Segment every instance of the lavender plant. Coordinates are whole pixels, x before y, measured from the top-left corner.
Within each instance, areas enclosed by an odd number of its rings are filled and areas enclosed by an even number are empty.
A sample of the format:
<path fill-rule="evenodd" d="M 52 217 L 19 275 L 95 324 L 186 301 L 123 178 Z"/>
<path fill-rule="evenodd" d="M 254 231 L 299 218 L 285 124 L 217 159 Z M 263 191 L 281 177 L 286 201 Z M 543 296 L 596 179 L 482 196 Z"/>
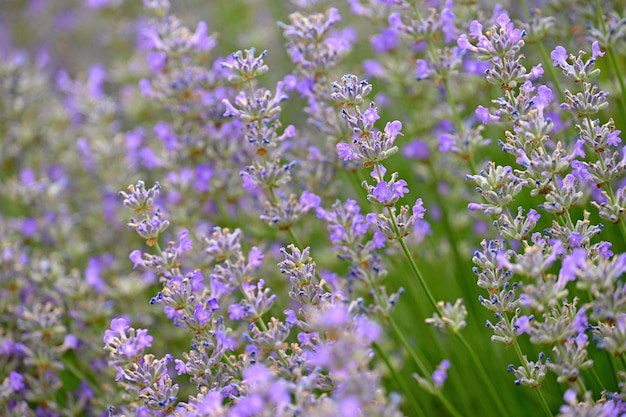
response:
<path fill-rule="evenodd" d="M 199 2 L 78 0 L 0 3 L 0 416 L 455 416 L 480 415 L 619 416 L 626 413 L 626 321 L 624 276 L 626 272 L 626 153 L 620 136 L 626 127 L 625 49 L 626 23 L 623 1 L 456 2 L 445 0 L 320 0 Z"/>

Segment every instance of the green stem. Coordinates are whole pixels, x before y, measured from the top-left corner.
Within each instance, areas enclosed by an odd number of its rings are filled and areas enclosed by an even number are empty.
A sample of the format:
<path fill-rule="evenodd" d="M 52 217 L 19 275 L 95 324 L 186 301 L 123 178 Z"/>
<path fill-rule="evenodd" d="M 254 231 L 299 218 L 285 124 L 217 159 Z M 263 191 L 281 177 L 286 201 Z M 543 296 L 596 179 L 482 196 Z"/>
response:
<path fill-rule="evenodd" d="M 102 394 L 102 391 L 94 374 L 90 370 L 82 371 L 72 359 L 62 356 L 60 359 L 65 369 L 66 370 L 80 381 L 89 381 L 91 389 L 95 391 L 97 395 L 98 394 Z"/>
<path fill-rule="evenodd" d="M 590 368 L 590 372 L 592 376 L 595 381 L 599 386 L 601 390 L 601 391 L 605 391 L 606 389 L 604 386 L 604 385 L 598 375 L 594 367 L 593 366 Z"/>
<path fill-rule="evenodd" d="M 620 107 L 623 115 L 626 115 L 626 87 L 623 79 L 621 70 L 614 55 L 613 50 L 609 49 L 607 52 L 608 57 L 614 73 L 617 79 L 620 86 L 622 97 L 621 96 Z"/>
<path fill-rule="evenodd" d="M 409 262 L 412 271 L 417 278 L 423 290 L 432 306 L 437 313 L 441 316 L 441 310 L 436 301 L 434 297 L 430 291 L 422 274 L 414 260 L 403 238 L 398 239 L 403 251 Z M 392 214 L 390 212 L 390 216 L 395 225 L 395 220 Z"/>
<path fill-rule="evenodd" d="M 382 359 L 391 375 L 396 382 L 404 392 L 406 397 L 414 411 L 419 415 L 423 416 L 427 415 L 421 407 L 418 402 L 414 395 L 412 390 L 408 386 L 405 381 L 398 373 L 391 363 L 387 356 L 377 343 L 372 344 L 373 349 L 376 353 Z"/>
<path fill-rule="evenodd" d="M 502 402 L 492 381 L 487 374 L 486 371 L 471 346 L 461 334 L 457 332 L 455 334 L 471 355 L 475 365 L 488 387 L 491 395 L 492 395 L 502 415 L 507 415 L 506 408 Z M 409 261 L 412 270 L 419 281 L 432 306 L 439 315 L 439 316 L 443 316 L 440 306 L 438 305 L 428 287 L 422 274 L 410 253 L 409 249 L 403 239 L 399 237 L 399 241 L 405 255 Z M 391 217 L 393 221 L 393 217 L 390 212 Z M 395 225 L 395 220 L 393 224 Z"/>
<path fill-rule="evenodd" d="M 394 331 L 407 352 L 417 366 L 420 374 L 425 375 L 429 375 L 431 374 L 426 367 L 406 338 L 403 333 L 395 322 L 392 317 L 388 317 L 389 321 Z M 440 393 L 437 396 L 441 401 L 444 406 L 453 416 L 458 417 L 462 416 L 448 400 Z"/>
<path fill-rule="evenodd" d="M 496 404 L 500 412 L 500 415 L 505 416 L 510 414 L 502 401 L 498 392 L 491 379 L 471 346 L 467 341 L 458 331 L 455 335 L 463 345 L 469 353 L 475 366 L 475 368 L 479 373 L 486 384 L 488 389 Z"/>
<path fill-rule="evenodd" d="M 422 375 L 429 375 L 430 373 L 424 364 L 406 338 L 392 317 L 389 317 L 389 322 L 400 341 L 409 355 L 417 366 L 419 371 Z"/>
<path fill-rule="evenodd" d="M 543 409 L 547 416 L 552 417 L 553 415 L 542 392 L 540 388 L 536 388 L 535 390 L 540 400 Z"/>
<path fill-rule="evenodd" d="M 428 166 L 429 172 L 434 182 L 434 192 L 435 200 L 441 211 L 442 224 L 448 238 L 449 244 L 451 248 L 453 256 L 455 260 L 455 268 L 457 271 L 457 276 L 460 280 L 462 276 L 460 268 L 462 264 L 462 260 L 457 244 L 458 239 L 455 238 L 456 234 L 454 232 L 450 221 L 450 217 L 448 212 L 447 205 L 443 200 L 442 196 L 437 191 L 438 175 L 433 165 L 433 161 L 427 161 L 426 164 Z"/>
<path fill-rule="evenodd" d="M 450 107 L 452 114 L 453 121 L 458 134 L 461 134 L 463 129 L 462 122 L 461 118 L 458 112 L 456 102 L 451 92 L 449 84 L 449 81 L 446 77 L 443 82 L 449 107 Z"/>
<path fill-rule="evenodd" d="M 457 411 L 455 407 L 451 404 L 442 392 L 438 392 L 436 395 L 449 412 L 455 417 L 463 417 L 463 415 Z"/>
<path fill-rule="evenodd" d="M 614 362 L 612 359 L 611 354 L 607 351 L 605 349 L 604 353 L 605 352 L 608 364 L 611 370 L 611 375 L 613 383 L 615 387 L 618 387 L 617 372 Z"/>
<path fill-rule="evenodd" d="M 624 354 L 619 354 L 621 355 L 618 355 L 624 369 L 626 370 L 626 359 L 624 358 Z"/>

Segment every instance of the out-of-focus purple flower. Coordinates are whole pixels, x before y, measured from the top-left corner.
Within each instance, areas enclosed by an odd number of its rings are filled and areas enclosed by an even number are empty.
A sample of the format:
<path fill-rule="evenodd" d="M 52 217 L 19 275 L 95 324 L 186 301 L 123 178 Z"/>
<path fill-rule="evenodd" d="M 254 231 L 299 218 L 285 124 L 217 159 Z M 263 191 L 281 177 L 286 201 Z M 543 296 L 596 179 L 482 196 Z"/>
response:
<path fill-rule="evenodd" d="M 424 141 L 416 139 L 410 142 L 404 146 L 403 151 L 403 157 L 410 159 L 425 160 L 429 158 L 430 154 L 430 150 L 428 144 Z"/>
<path fill-rule="evenodd" d="M 518 317 L 515 322 L 515 326 L 517 329 L 517 334 L 520 335 L 527 333 L 529 333 L 531 329 L 531 323 L 534 318 L 531 316 L 523 315 L 519 317 Z"/>
<path fill-rule="evenodd" d="M 587 261 L 587 250 L 583 248 L 575 248 L 570 255 L 565 256 L 562 262 L 562 265 L 560 270 L 557 284 L 560 288 L 564 288 L 569 281 L 575 280 L 577 271 L 580 269 L 584 269 Z"/>
<path fill-rule="evenodd" d="M 371 40 L 371 44 L 373 48 L 375 53 L 385 53 L 393 49 L 397 46 L 398 41 L 396 32 L 389 28 L 385 28 L 378 34 L 373 36 Z"/>
<path fill-rule="evenodd" d="M 38 229 L 38 223 L 36 218 L 28 217 L 30 218 L 26 218 L 22 221 L 21 232 L 24 237 L 30 238 L 34 237 L 37 233 Z"/>
<path fill-rule="evenodd" d="M 260 249 L 255 246 L 250 251 L 248 257 L 248 268 L 253 269 L 255 269 L 259 267 L 262 263 L 264 258 L 264 254 L 263 253 Z"/>
<path fill-rule="evenodd" d="M 431 74 L 431 71 L 428 65 L 427 61 L 426 61 L 422 59 L 415 60 L 417 65 L 416 64 L 415 76 L 418 81 L 428 78 Z"/>
<path fill-rule="evenodd" d="M 99 257 L 90 257 L 88 263 L 84 273 L 86 282 L 98 292 L 101 293 L 105 291 L 106 285 L 101 277 L 101 273 L 103 268 L 102 259 Z"/>
<path fill-rule="evenodd" d="M 66 334 L 64 338 L 64 341 L 62 347 L 66 349 L 70 349 L 74 350 L 78 348 L 80 340 L 75 335 L 71 334 Z"/>
<path fill-rule="evenodd" d="M 100 99 L 104 97 L 103 85 L 106 79 L 106 71 L 102 65 L 95 65 L 90 68 L 87 83 L 88 89 L 93 98 Z"/>
<path fill-rule="evenodd" d="M 11 371 L 8 378 L 9 382 L 9 386 L 13 392 L 16 392 L 21 390 L 25 387 L 24 380 L 23 376 L 17 372 L 13 371 Z"/>
<path fill-rule="evenodd" d="M 338 156 L 345 161 L 349 161 L 355 159 L 356 155 L 356 154 L 349 144 L 341 142 L 337 143 L 336 147 L 338 152 Z"/>
<path fill-rule="evenodd" d="M 432 378 L 433 382 L 436 387 L 442 387 L 447 378 L 447 372 L 450 367 L 450 360 L 444 359 L 437 367 L 433 373 Z"/>
<path fill-rule="evenodd" d="M 208 192 L 210 188 L 210 182 L 214 175 L 213 167 L 208 163 L 205 164 L 197 164 L 195 171 L 195 175 L 194 188 L 200 192 Z"/>
<path fill-rule="evenodd" d="M 486 71 L 490 68 L 490 63 L 486 61 L 472 60 L 466 60 L 464 63 L 464 69 L 467 74 L 471 74 L 480 76 L 484 76 Z"/>
<path fill-rule="evenodd" d="M 363 61 L 363 67 L 365 75 L 369 78 L 374 78 L 372 77 L 381 78 L 386 78 L 386 71 L 384 67 L 378 60 L 372 59 L 367 59 Z"/>
<path fill-rule="evenodd" d="M 305 190 L 301 195 L 299 201 L 302 211 L 305 212 L 311 209 L 315 209 L 319 207 L 321 203 L 321 198 L 315 194 Z"/>
<path fill-rule="evenodd" d="M 142 252 L 139 250 L 135 250 L 130 253 L 129 257 L 132 262 L 133 262 L 133 269 L 136 269 L 138 265 L 139 266 L 145 266 L 145 265 Z"/>
<path fill-rule="evenodd" d="M 167 62 L 167 56 L 165 52 L 155 51 L 156 52 L 151 52 L 147 55 L 146 59 L 150 70 L 155 73 L 161 73 L 165 69 Z"/>

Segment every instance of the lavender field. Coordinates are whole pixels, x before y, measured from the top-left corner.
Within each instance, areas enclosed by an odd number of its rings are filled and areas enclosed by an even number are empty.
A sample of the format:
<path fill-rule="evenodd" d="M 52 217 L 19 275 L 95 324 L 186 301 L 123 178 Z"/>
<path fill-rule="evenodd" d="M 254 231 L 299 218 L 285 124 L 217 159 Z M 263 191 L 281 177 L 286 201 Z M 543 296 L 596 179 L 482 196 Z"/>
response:
<path fill-rule="evenodd" d="M 181 416 L 250 417 L 543 416 L 626 417 L 626 151 L 621 137 L 626 128 L 626 0 L 524 0 L 499 3 L 485 0 L 61 0 L 0 0 L 0 416 Z"/>

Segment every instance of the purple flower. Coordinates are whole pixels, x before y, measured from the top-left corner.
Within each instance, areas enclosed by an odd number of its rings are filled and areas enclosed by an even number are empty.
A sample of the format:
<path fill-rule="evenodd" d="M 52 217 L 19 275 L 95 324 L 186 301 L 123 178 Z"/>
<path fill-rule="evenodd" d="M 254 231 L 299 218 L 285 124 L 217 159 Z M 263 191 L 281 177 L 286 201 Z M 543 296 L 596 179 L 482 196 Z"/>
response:
<path fill-rule="evenodd" d="M 532 67 L 530 73 L 530 77 L 534 79 L 538 79 L 539 78 L 543 75 L 544 71 L 541 63 L 537 65 Z"/>
<path fill-rule="evenodd" d="M 148 334 L 148 330 L 146 329 L 138 329 L 140 330 L 137 330 L 136 340 L 135 338 L 136 347 L 140 349 L 143 349 L 151 346 L 153 340 L 152 336 Z"/>
<path fill-rule="evenodd" d="M 217 391 L 209 391 L 196 405 L 197 410 L 200 415 L 214 415 L 221 414 L 223 409 L 222 405 L 223 401 L 222 395 Z"/>
<path fill-rule="evenodd" d="M 264 254 L 263 253 L 260 249 L 255 246 L 256 247 L 252 247 L 248 255 L 248 261 L 247 268 L 251 270 L 258 268 L 262 263 L 264 258 Z"/>
<path fill-rule="evenodd" d="M 197 25 L 194 35 L 192 35 L 191 40 L 192 44 L 194 44 L 198 50 L 206 52 L 212 50 L 216 45 L 216 41 L 212 37 L 208 36 L 208 26 L 205 21 L 200 21 Z"/>
<path fill-rule="evenodd" d="M 337 413 L 343 417 L 358 417 L 363 415 L 362 410 L 362 405 L 359 400 L 357 396 L 352 395 L 341 399 L 338 405 L 339 413 Z"/>
<path fill-rule="evenodd" d="M 457 44 L 460 48 L 464 50 L 468 50 L 474 52 L 478 52 L 478 48 L 471 44 L 468 39 L 466 34 L 461 34 L 457 40 Z"/>
<path fill-rule="evenodd" d="M 121 317 L 119 318 L 115 318 L 111 321 L 110 330 L 106 330 L 104 336 L 104 343 L 108 344 L 112 342 L 118 336 L 123 339 L 127 337 L 125 333 L 130 326 L 128 322 L 125 318 Z"/>
<path fill-rule="evenodd" d="M 237 403 L 233 406 L 232 406 L 228 415 L 230 417 L 250 417 L 257 414 L 263 412 L 265 405 L 265 401 L 260 395 L 256 394 L 251 395 L 246 397 L 240 397 Z"/>
<path fill-rule="evenodd" d="M 387 238 L 379 229 L 375 230 L 374 234 L 372 238 L 372 244 L 373 242 L 375 248 L 378 249 L 384 248 L 387 242 Z"/>
<path fill-rule="evenodd" d="M 184 362 L 178 359 L 175 359 L 175 368 L 177 372 L 178 375 L 186 374 L 188 371 L 187 364 Z"/>
<path fill-rule="evenodd" d="M 490 63 L 482 61 L 474 60 L 465 60 L 464 65 L 464 69 L 467 74 L 471 74 L 480 76 L 484 76 L 485 72 L 490 68 Z"/>
<path fill-rule="evenodd" d="M 543 109 L 546 108 L 552 100 L 553 95 L 551 89 L 545 85 L 541 85 L 537 90 L 537 94 L 534 100 L 535 107 Z"/>
<path fill-rule="evenodd" d="M 372 196 L 381 204 L 386 205 L 394 203 L 400 198 L 404 196 L 409 191 L 406 181 L 402 180 L 399 180 L 394 183 L 389 183 L 385 181 L 382 181 L 377 184 L 372 193 Z"/>
<path fill-rule="evenodd" d="M 338 153 L 339 158 L 344 159 L 342 160 L 349 161 L 355 159 L 356 155 L 356 154 L 349 144 L 341 142 L 339 142 L 336 146 Z"/>
<path fill-rule="evenodd" d="M 403 151 L 403 156 L 408 159 L 426 160 L 430 155 L 430 150 L 427 142 L 415 139 L 404 146 Z"/>
<path fill-rule="evenodd" d="M 23 236 L 31 238 L 34 237 L 37 233 L 38 229 L 38 225 L 37 220 L 36 218 L 28 217 L 30 218 L 26 218 L 22 221 L 21 232 Z"/>
<path fill-rule="evenodd" d="M 376 53 L 383 53 L 387 52 L 396 47 L 398 42 L 396 32 L 389 28 L 384 28 L 381 33 L 373 36 L 371 40 L 371 44 L 373 48 Z"/>
<path fill-rule="evenodd" d="M 433 371 L 432 378 L 433 382 L 436 387 L 442 387 L 444 383 L 447 378 L 447 371 L 450 367 L 450 360 L 444 359 L 438 366 L 434 372 Z"/>
<path fill-rule="evenodd" d="M 158 51 L 156 52 L 152 52 L 148 54 L 146 59 L 148 63 L 148 66 L 151 71 L 155 73 L 161 73 L 165 69 L 167 62 L 167 55 L 163 52 Z"/>
<path fill-rule="evenodd" d="M 447 0 L 445 3 L 445 7 L 441 13 L 440 21 L 445 38 L 444 40 L 447 45 L 454 40 L 457 30 L 455 26 L 455 15 L 452 10 L 453 2 L 452 0 Z"/>
<path fill-rule="evenodd" d="M 332 329 L 339 328 L 346 325 L 350 320 L 350 314 L 348 311 L 346 306 L 336 304 L 329 307 L 326 311 L 320 312 L 318 319 L 325 329 Z"/>
<path fill-rule="evenodd" d="M 568 242 L 571 248 L 579 247 L 581 246 L 583 241 L 583 237 L 580 233 L 576 232 L 572 232 L 568 238 Z"/>
<path fill-rule="evenodd" d="M 93 98 L 100 99 L 104 97 L 103 85 L 106 78 L 106 71 L 102 65 L 95 65 L 90 68 L 87 82 L 88 88 L 90 93 Z"/>
<path fill-rule="evenodd" d="M 415 72 L 415 76 L 418 81 L 428 78 L 431 74 L 428 64 L 425 60 L 421 59 L 416 60 L 417 65 Z"/>
<path fill-rule="evenodd" d="M 477 109 L 476 108 L 475 113 L 479 120 L 485 125 L 489 124 L 491 121 L 495 121 L 499 120 L 499 117 L 495 116 L 492 115 L 489 110 L 481 105 L 479 105 Z"/>
<path fill-rule="evenodd" d="M 553 66 L 567 66 L 567 61 L 568 55 L 566 49 L 561 46 L 557 46 L 551 53 L 550 56 L 553 62 Z"/>
<path fill-rule="evenodd" d="M 376 108 L 372 108 L 370 107 L 363 113 L 363 117 L 366 122 L 373 126 L 374 125 L 376 121 L 380 119 L 380 115 L 378 113 Z"/>
<path fill-rule="evenodd" d="M 142 266 L 146 266 L 145 265 L 142 252 L 139 250 L 135 250 L 130 253 L 129 257 L 130 259 L 133 263 L 133 269 L 136 269 L 138 265 Z"/>
<path fill-rule="evenodd" d="M 319 207 L 321 203 L 321 198 L 315 194 L 305 190 L 301 195 L 299 201 L 301 207 L 303 212 L 305 212 L 311 209 L 315 209 Z"/>
<path fill-rule="evenodd" d="M 483 36 L 482 31 L 482 27 L 481 23 L 476 20 L 475 20 L 470 23 L 470 27 L 469 34 L 474 38 L 479 38 Z"/>
<path fill-rule="evenodd" d="M 607 134 L 606 138 L 607 144 L 608 144 L 612 146 L 618 146 L 619 143 L 621 143 L 621 139 L 619 136 L 621 132 L 620 130 L 615 129 Z"/>
<path fill-rule="evenodd" d="M 388 122 L 385 127 L 384 131 L 387 137 L 393 142 L 398 135 L 402 135 L 401 131 L 402 127 L 402 123 L 400 121 L 396 120 L 397 121 Z"/>
<path fill-rule="evenodd" d="M 202 304 L 198 303 L 197 303 L 194 309 L 194 317 L 198 322 L 200 325 L 204 325 L 206 323 L 210 321 L 212 311 L 210 310 L 206 310 Z"/>
<path fill-rule="evenodd" d="M 592 56 L 595 60 L 597 57 L 601 57 L 605 55 L 605 53 L 601 51 L 600 46 L 598 41 L 594 41 L 592 44 Z"/>
<path fill-rule="evenodd" d="M 418 219 L 423 219 L 425 214 L 426 209 L 423 206 L 423 202 L 421 198 L 418 198 L 412 208 L 413 217 L 414 216 Z"/>
<path fill-rule="evenodd" d="M 205 192 L 209 191 L 210 187 L 210 182 L 214 175 L 213 169 L 209 163 L 204 164 L 200 164 L 196 165 L 194 186 L 197 190 L 201 192 Z"/>
<path fill-rule="evenodd" d="M 171 152 L 176 150 L 180 146 L 177 138 L 172 131 L 170 125 L 164 122 L 160 122 L 155 125 L 154 130 L 157 138 L 164 143 L 166 149 Z"/>
<path fill-rule="evenodd" d="M 62 346 L 67 349 L 71 349 L 73 350 L 77 349 L 79 344 L 79 340 L 75 335 L 71 334 L 67 334 L 64 338 L 64 341 Z"/>
<path fill-rule="evenodd" d="M 446 133 L 442 133 L 438 135 L 438 139 L 439 145 L 438 150 L 441 152 L 449 152 L 453 150 L 454 146 L 454 136 L 450 134 Z"/>
<path fill-rule="evenodd" d="M 253 365 L 246 368 L 243 375 L 246 382 L 252 386 L 257 385 L 267 385 L 273 378 L 271 371 L 265 366 L 261 364 L 256 364 L 258 365 Z"/>
<path fill-rule="evenodd" d="M 367 59 L 363 61 L 363 68 L 365 75 L 369 78 L 377 77 L 378 78 L 385 78 L 386 75 L 386 71 L 383 65 L 379 61 L 372 59 Z M 377 100 L 378 105 L 379 104 Z"/>
<path fill-rule="evenodd" d="M 572 327 L 576 333 L 581 333 L 587 330 L 588 324 L 588 320 L 586 314 L 586 310 L 583 306 L 583 308 L 579 309 L 577 313 L 572 322 Z"/>
<path fill-rule="evenodd" d="M 243 308 L 241 304 L 237 303 L 233 304 L 228 307 L 229 318 L 232 320 L 240 320 L 246 317 L 247 313 L 246 309 Z"/>
<path fill-rule="evenodd" d="M 101 277 L 101 273 L 103 268 L 101 258 L 97 257 L 90 257 L 88 263 L 84 273 L 86 282 L 96 290 L 97 292 L 102 293 L 106 289 L 106 285 Z"/>
<path fill-rule="evenodd" d="M 24 383 L 24 379 L 22 375 L 14 371 L 12 371 L 9 375 L 9 387 L 15 392 L 19 391 L 25 387 Z"/>
<path fill-rule="evenodd" d="M 374 342 L 380 338 L 382 331 L 379 325 L 373 321 L 363 316 L 355 318 L 355 329 L 357 333 L 360 337 L 363 342 L 370 344 Z"/>
<path fill-rule="evenodd" d="M 534 318 L 532 316 L 522 315 L 515 320 L 515 326 L 517 329 L 517 335 L 521 335 L 525 333 L 529 333 L 531 329 L 531 322 Z"/>
<path fill-rule="evenodd" d="M 150 81 L 147 79 L 142 79 L 138 82 L 138 86 L 142 95 L 145 97 L 151 97 L 153 93 L 152 87 Z"/>
<path fill-rule="evenodd" d="M 584 269 L 587 261 L 587 251 L 582 248 L 577 248 L 572 251 L 572 253 L 563 259 L 561 268 L 559 274 L 557 285 L 560 288 L 564 288 L 569 281 L 575 280 L 577 271 L 580 269 Z"/>
<path fill-rule="evenodd" d="M 379 166 L 374 167 L 370 173 L 370 176 L 375 179 L 379 181 L 383 181 L 386 171 L 387 173 L 387 169 L 382 165 L 377 165 Z"/>

